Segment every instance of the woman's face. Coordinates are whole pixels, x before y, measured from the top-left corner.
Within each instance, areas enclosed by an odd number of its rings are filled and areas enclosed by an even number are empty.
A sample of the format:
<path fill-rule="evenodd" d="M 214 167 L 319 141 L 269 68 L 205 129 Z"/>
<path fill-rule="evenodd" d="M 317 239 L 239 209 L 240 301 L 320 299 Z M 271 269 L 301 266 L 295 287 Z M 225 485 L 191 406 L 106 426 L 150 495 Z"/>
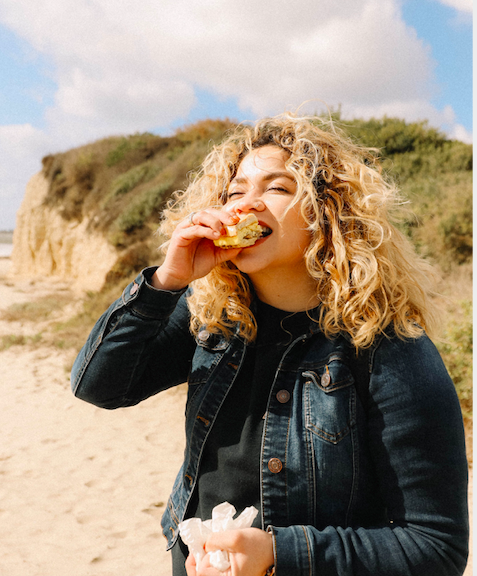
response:
<path fill-rule="evenodd" d="M 287 152 L 273 144 L 250 151 L 242 161 L 234 178 L 229 186 L 225 208 L 245 212 L 254 212 L 261 226 L 269 230 L 270 234 L 258 240 L 254 246 L 243 249 L 237 257 L 232 260 L 237 267 L 253 279 L 254 274 L 267 273 L 284 277 L 290 274 L 294 275 L 306 271 L 303 255 L 310 241 L 310 232 L 306 230 L 306 224 L 300 213 L 300 201 L 287 211 L 295 196 L 297 189 L 297 184 L 292 174 L 286 170 L 285 164 L 289 157 Z"/>

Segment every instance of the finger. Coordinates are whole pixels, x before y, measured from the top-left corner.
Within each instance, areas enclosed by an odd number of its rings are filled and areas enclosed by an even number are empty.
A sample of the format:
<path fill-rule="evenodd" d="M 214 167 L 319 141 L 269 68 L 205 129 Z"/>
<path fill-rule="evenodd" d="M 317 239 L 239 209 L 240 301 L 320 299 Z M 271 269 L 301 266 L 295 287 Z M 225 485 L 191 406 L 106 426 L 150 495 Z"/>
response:
<path fill-rule="evenodd" d="M 217 550 L 224 550 L 234 552 L 240 547 L 240 541 L 242 534 L 240 530 L 228 530 L 228 531 L 213 533 L 209 536 L 205 544 L 205 549 L 207 553 Z"/>
<path fill-rule="evenodd" d="M 179 246 L 185 246 L 199 241 L 203 239 L 216 240 L 225 232 L 220 225 L 218 230 L 205 225 L 197 224 L 191 225 L 183 221 L 174 229 L 172 236 L 173 243 L 178 243 Z"/>
<path fill-rule="evenodd" d="M 197 576 L 196 566 L 196 562 L 194 556 L 191 554 L 189 554 L 186 560 L 185 565 L 187 576 Z"/>
<path fill-rule="evenodd" d="M 174 235 L 176 238 L 178 237 L 183 239 L 187 241 L 187 243 L 203 239 L 216 240 L 223 235 L 223 230 L 220 228 L 217 230 L 207 226 L 199 225 L 190 226 L 181 228 L 176 228 Z"/>
<path fill-rule="evenodd" d="M 238 221 L 238 217 L 235 213 L 231 213 L 223 210 L 212 209 L 208 210 L 204 210 L 193 213 L 183 221 L 187 227 L 200 226 L 205 226 L 221 232 L 223 231 L 223 227 L 227 225 L 233 225 Z"/>
<path fill-rule="evenodd" d="M 225 572 L 221 572 L 215 568 L 211 566 L 210 562 L 210 558 L 207 553 L 200 562 L 197 568 L 197 576 L 226 576 L 230 574 L 230 571 L 228 570 Z"/>

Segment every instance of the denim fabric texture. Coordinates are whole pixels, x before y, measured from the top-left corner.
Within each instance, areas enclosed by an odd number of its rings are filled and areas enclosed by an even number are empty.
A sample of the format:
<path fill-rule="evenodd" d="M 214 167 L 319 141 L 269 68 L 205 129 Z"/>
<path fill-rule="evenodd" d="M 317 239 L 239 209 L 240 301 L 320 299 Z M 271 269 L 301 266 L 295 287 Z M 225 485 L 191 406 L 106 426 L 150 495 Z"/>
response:
<path fill-rule="evenodd" d="M 392 576 L 456 576 L 464 572 L 468 549 L 467 469 L 461 413 L 454 386 L 433 343 L 425 336 L 413 341 L 384 336 L 369 354 L 369 394 L 358 396 L 352 348 L 345 337 L 327 339 L 312 322 L 309 331 L 291 343 L 282 356 L 270 394 L 263 429 L 261 475 L 262 527 L 273 534 L 277 576 Z M 243 360 L 246 343 L 236 335 L 229 340 L 202 329 L 196 339 L 190 334 L 186 292 L 158 291 L 146 282 L 154 268 L 143 271 L 98 321 L 75 362 L 72 373 L 72 390 L 77 397 L 107 409 L 133 405 L 156 393 L 187 381 L 189 385 L 186 412 L 186 447 L 183 462 L 161 523 L 170 548 L 174 543 L 198 477 L 204 444 Z"/>

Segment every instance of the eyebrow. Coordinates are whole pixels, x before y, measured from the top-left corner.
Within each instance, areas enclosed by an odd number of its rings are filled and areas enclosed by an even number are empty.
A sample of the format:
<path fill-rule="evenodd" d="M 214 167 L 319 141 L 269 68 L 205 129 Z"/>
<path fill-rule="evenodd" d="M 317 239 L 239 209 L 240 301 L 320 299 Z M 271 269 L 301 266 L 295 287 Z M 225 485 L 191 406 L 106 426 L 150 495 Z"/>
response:
<path fill-rule="evenodd" d="M 294 183 L 296 182 L 294 178 L 287 172 L 281 171 L 271 172 L 265 175 L 262 179 L 264 181 L 271 181 L 279 178 L 284 177 L 290 180 Z M 247 182 L 247 179 L 242 177 L 236 177 L 229 183 L 243 184 Z"/>

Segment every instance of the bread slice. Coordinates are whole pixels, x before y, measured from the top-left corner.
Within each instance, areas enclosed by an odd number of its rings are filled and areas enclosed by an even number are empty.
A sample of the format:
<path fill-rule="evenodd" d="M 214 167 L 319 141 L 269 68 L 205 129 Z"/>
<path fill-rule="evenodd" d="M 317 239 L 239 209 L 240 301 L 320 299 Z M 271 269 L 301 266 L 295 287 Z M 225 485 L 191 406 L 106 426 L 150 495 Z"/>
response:
<path fill-rule="evenodd" d="M 259 239 L 262 234 L 263 229 L 259 224 L 256 216 L 252 213 L 241 213 L 239 222 L 237 224 L 230 226 L 225 226 L 226 231 L 226 235 L 222 236 L 216 240 L 214 240 L 214 244 L 220 248 L 227 249 L 251 246 Z"/>

